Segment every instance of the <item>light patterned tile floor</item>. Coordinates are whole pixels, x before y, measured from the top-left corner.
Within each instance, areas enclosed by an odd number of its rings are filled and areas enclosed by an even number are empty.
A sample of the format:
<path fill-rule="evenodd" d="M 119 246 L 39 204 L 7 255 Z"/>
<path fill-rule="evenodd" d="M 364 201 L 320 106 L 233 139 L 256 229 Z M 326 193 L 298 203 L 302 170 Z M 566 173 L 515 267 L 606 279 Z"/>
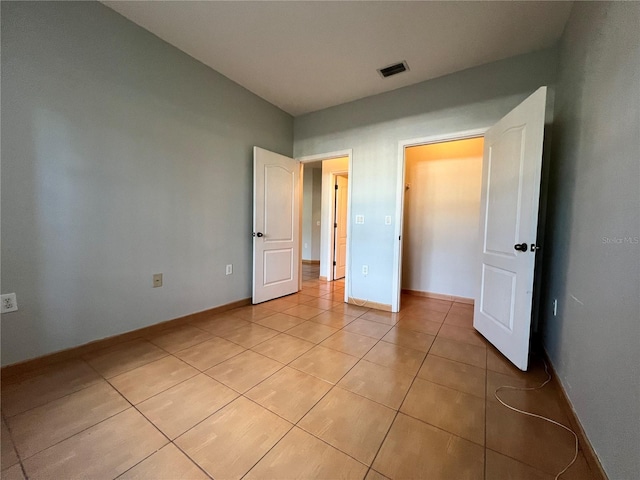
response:
<path fill-rule="evenodd" d="M 222 478 L 239 479 L 320 478 L 346 478 L 376 480 L 400 478 L 461 479 L 550 479 L 572 458 L 572 438 L 555 427 L 513 413 L 494 400 L 493 391 L 499 385 L 533 386 L 545 378 L 539 364 L 525 374 L 516 370 L 472 328 L 473 309 L 468 305 L 409 296 L 402 311 L 396 315 L 342 303 L 345 281 L 319 282 L 317 266 L 303 265 L 303 292 L 254 307 L 244 307 L 136 340 L 130 340 L 19 378 L 3 379 L 1 478 L 89 478 L 93 479 Z M 559 393 L 550 385 L 537 392 L 508 392 L 504 397 L 517 406 L 568 423 Z M 562 478 L 596 480 L 581 451 L 578 461 Z"/>

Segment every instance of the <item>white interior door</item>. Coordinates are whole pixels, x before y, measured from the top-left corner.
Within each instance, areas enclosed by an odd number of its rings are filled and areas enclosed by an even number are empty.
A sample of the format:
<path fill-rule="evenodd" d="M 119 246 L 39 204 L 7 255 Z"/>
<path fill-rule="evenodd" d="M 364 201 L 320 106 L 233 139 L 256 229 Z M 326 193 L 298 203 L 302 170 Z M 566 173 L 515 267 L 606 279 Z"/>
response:
<path fill-rule="evenodd" d="M 475 301 L 474 327 L 521 370 L 527 370 L 528 365 L 534 272 L 536 257 L 538 216 L 546 94 L 546 87 L 541 87 L 485 133 L 480 229 L 481 263 L 479 297 Z"/>
<path fill-rule="evenodd" d="M 299 184 L 300 172 L 299 163 L 290 158 L 254 146 L 254 203 L 253 236 L 253 283 L 252 300 L 254 304 L 259 303 L 293 293 L 298 291 L 300 244 Z"/>
<path fill-rule="evenodd" d="M 336 200 L 335 209 L 335 217 L 334 230 L 335 234 L 334 247 L 334 280 L 345 278 L 346 264 L 347 236 L 347 210 L 348 188 L 348 177 L 342 176 L 336 176 L 336 187 L 335 196 Z"/>

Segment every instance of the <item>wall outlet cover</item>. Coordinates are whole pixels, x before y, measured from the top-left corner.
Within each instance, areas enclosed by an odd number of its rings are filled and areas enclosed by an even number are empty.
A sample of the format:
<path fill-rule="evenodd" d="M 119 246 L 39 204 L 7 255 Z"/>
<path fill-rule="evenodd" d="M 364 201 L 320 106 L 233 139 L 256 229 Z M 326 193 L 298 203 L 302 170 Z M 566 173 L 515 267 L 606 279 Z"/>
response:
<path fill-rule="evenodd" d="M 153 288 L 162 287 L 163 283 L 163 274 L 161 273 L 157 274 L 154 274 L 153 277 Z"/>
<path fill-rule="evenodd" d="M 226 275 L 231 275 L 233 272 L 233 268 L 232 264 L 228 264 L 227 266 L 226 264 L 226 269 L 225 271 Z"/>
<path fill-rule="evenodd" d="M 1 295 L 1 313 L 6 313 L 13 312 L 18 310 L 16 295 L 14 292 L 9 294 L 5 294 Z"/>

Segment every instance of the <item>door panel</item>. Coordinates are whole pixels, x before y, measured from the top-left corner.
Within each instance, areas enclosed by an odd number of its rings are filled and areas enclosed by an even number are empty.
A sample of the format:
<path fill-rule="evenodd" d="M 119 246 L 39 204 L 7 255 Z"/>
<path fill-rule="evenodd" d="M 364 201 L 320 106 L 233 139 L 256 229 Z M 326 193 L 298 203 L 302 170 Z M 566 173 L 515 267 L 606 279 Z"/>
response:
<path fill-rule="evenodd" d="M 489 148 L 487 190 L 487 222 L 485 243 L 487 251 L 514 257 L 515 253 L 513 246 L 518 240 L 519 215 L 521 204 L 522 182 L 513 183 L 512 179 L 521 179 L 523 159 L 521 148 L 524 142 L 524 125 L 502 133 Z"/>
<path fill-rule="evenodd" d="M 299 207 L 298 196 L 300 168 L 298 162 L 292 159 L 254 146 L 254 221 L 253 230 L 254 234 L 253 247 L 253 303 L 259 303 L 293 293 L 298 292 L 299 264 Z"/>
<path fill-rule="evenodd" d="M 269 232 L 269 237 L 264 240 L 268 242 L 293 241 L 294 232 L 293 231 L 294 223 L 293 219 L 295 198 L 292 198 L 291 193 L 295 188 L 295 179 L 294 172 L 289 171 L 283 165 L 264 165 L 264 182 L 265 186 L 264 197 L 264 230 Z"/>
<path fill-rule="evenodd" d="M 536 243 L 546 96 L 546 87 L 542 87 L 533 94 L 485 133 L 481 211 L 481 247 L 480 292 L 475 304 L 474 327 L 481 333 L 521 370 L 527 370 L 528 364 L 534 273 L 536 253 L 527 247 Z M 527 245 L 526 251 L 518 251 L 514 247 L 522 243 Z"/>
<path fill-rule="evenodd" d="M 292 249 L 288 248 L 287 249 L 277 250 L 265 250 L 263 255 L 264 263 L 264 275 L 263 282 L 264 286 L 269 286 L 293 280 L 295 265 L 295 261 Z"/>
<path fill-rule="evenodd" d="M 480 307 L 481 311 L 496 323 L 510 331 L 513 331 L 513 325 L 515 302 L 515 292 L 516 278 L 515 273 L 483 264 L 483 276 L 482 281 L 485 288 L 485 292 L 481 299 L 483 303 Z"/>

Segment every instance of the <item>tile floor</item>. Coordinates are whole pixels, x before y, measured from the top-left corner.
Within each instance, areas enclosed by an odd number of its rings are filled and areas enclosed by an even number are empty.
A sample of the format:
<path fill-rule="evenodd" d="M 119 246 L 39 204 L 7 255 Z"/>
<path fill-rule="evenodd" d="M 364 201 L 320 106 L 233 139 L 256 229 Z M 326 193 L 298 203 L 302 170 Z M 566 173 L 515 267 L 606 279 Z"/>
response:
<path fill-rule="evenodd" d="M 538 363 L 526 374 L 517 371 L 473 330 L 471 306 L 419 297 L 405 297 L 399 315 L 343 304 L 344 282 L 325 283 L 317 280 L 317 267 L 306 266 L 303 292 L 253 307 L 245 307 L 145 338 L 131 340 L 77 359 L 54 365 L 20 378 L 2 380 L 2 479 L 196 479 L 383 478 L 442 479 L 551 479 L 573 455 L 573 437 L 556 427 L 509 411 L 494 399 L 493 390 L 504 384 L 530 387 L 545 377 Z M 503 392 L 503 397 L 516 406 L 568 423 L 558 392 L 551 385 L 534 392 Z M 561 478 L 587 480 L 594 478 L 581 451 L 577 463 Z"/>

